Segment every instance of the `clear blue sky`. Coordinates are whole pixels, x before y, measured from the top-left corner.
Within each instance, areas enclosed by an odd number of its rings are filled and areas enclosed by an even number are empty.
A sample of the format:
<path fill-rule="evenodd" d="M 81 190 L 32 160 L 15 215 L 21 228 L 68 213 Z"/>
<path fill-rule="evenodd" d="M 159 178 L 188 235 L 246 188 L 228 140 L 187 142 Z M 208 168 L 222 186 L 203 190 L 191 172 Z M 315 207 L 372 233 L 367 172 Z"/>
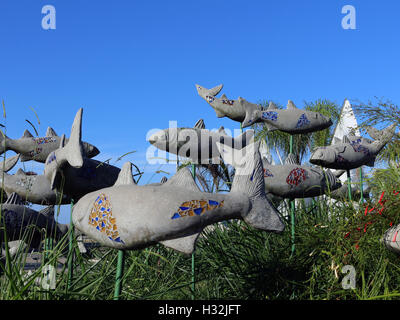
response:
<path fill-rule="evenodd" d="M 224 83 L 223 91 L 231 100 L 241 96 L 253 103 L 268 99 L 284 104 L 291 98 L 300 109 L 305 101 L 327 98 L 341 104 L 345 98 L 367 101 L 375 96 L 388 98 L 399 104 L 400 2 L 391 0 L 330 1 L 312 0 L 249 1 L 224 0 L 149 1 L 1 0 L 0 5 L 0 99 L 5 101 L 7 113 L 6 123 L 8 137 L 19 138 L 25 129 L 33 131 L 25 119 L 36 125 L 43 136 L 48 126 L 52 126 L 58 134 L 69 134 L 74 115 L 80 106 L 84 108 L 83 139 L 96 145 L 103 152 L 96 158 L 102 160 L 117 157 L 134 149 L 138 152 L 125 158 L 144 169 L 146 148 L 150 147 L 145 135 L 152 128 L 167 128 L 170 120 L 178 120 L 178 126 L 191 126 L 202 117 L 208 129 L 223 126 L 232 130 L 240 125 L 228 119 L 218 119 L 210 106 L 198 96 L 194 83 L 209 87 Z M 44 30 L 41 25 L 43 5 L 52 4 L 56 10 L 56 30 Z M 341 25 L 343 5 L 354 5 L 356 12 L 356 30 L 344 30 Z M 143 182 L 158 181 L 162 175 L 153 173 L 160 167 L 147 165 Z M 41 174 L 42 166 L 26 162 L 26 169 L 33 167 Z M 174 166 L 165 166 L 160 169 L 173 173 Z M 31 107 L 37 112 L 40 120 L 39 124 Z M 122 166 L 122 160 L 115 165 Z"/>

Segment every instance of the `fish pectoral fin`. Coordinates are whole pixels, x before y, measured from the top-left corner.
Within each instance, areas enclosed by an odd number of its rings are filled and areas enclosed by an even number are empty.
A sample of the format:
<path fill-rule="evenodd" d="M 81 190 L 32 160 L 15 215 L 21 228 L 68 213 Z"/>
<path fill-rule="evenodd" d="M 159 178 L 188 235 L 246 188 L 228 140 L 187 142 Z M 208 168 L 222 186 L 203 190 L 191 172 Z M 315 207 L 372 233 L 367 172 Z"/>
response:
<path fill-rule="evenodd" d="M 20 156 L 20 161 L 22 162 L 26 162 L 32 160 L 32 157 L 28 155 L 22 154 Z"/>
<path fill-rule="evenodd" d="M 218 118 L 220 118 L 225 117 L 225 113 L 224 113 L 219 110 L 215 108 L 214 109 Z"/>
<path fill-rule="evenodd" d="M 367 163 L 366 162 L 366 166 L 373 167 L 375 166 L 375 157 L 373 158 Z"/>
<path fill-rule="evenodd" d="M 274 131 L 279 129 L 274 126 L 270 124 L 265 122 L 264 124 L 267 128 L 267 129 L 269 132 Z"/>
<path fill-rule="evenodd" d="M 26 129 L 23 134 L 22 138 L 33 138 L 33 135 Z"/>
<path fill-rule="evenodd" d="M 58 136 L 53 128 L 49 127 L 48 126 L 46 133 L 46 137 L 54 137 Z"/>
<path fill-rule="evenodd" d="M 197 240 L 200 234 L 200 232 L 191 235 L 180 238 L 170 240 L 160 241 L 161 244 L 167 247 L 188 255 L 192 254 L 194 252 L 196 240 Z"/>
<path fill-rule="evenodd" d="M 192 175 L 186 166 L 185 168 L 180 169 L 173 177 L 163 184 L 162 185 L 161 187 L 165 187 L 174 186 L 183 187 L 188 190 L 196 191 L 196 192 L 200 191 L 199 187 L 197 185 L 194 180 Z"/>

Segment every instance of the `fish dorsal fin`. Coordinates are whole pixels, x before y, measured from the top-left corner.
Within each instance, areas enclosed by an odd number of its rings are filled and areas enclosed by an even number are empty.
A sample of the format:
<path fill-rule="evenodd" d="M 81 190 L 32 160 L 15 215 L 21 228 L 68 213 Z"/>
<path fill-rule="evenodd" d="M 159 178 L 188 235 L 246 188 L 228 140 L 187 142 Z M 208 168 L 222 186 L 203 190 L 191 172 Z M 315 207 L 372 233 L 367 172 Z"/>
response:
<path fill-rule="evenodd" d="M 290 110 L 298 109 L 293 102 L 294 101 L 288 100 L 287 109 Z"/>
<path fill-rule="evenodd" d="M 48 206 L 43 209 L 39 211 L 39 213 L 44 215 L 50 218 L 54 217 L 54 205 L 50 206 Z"/>
<path fill-rule="evenodd" d="M 299 165 L 299 161 L 298 163 L 297 158 L 294 154 L 290 153 L 285 160 L 285 163 L 283 164 L 287 165 L 290 164 L 295 165 Z"/>
<path fill-rule="evenodd" d="M 227 100 L 228 98 L 224 93 L 221 97 L 221 99 Z"/>
<path fill-rule="evenodd" d="M 163 184 L 167 182 L 168 180 L 168 178 L 164 176 L 163 176 L 161 180 L 160 181 L 161 184 Z"/>
<path fill-rule="evenodd" d="M 26 175 L 26 173 L 20 168 L 16 171 L 15 175 Z"/>
<path fill-rule="evenodd" d="M 203 119 L 199 119 L 194 126 L 194 128 L 201 129 L 205 129 L 204 119 L 203 121 Z"/>
<path fill-rule="evenodd" d="M 218 133 L 223 135 L 227 135 L 227 134 L 223 126 L 222 126 L 218 129 Z"/>
<path fill-rule="evenodd" d="M 172 186 L 182 187 L 188 190 L 196 191 L 200 191 L 199 187 L 196 184 L 194 180 L 192 175 L 188 169 L 189 168 L 183 167 L 185 168 L 180 169 L 174 176 L 162 185 L 163 187 L 167 187 Z"/>
<path fill-rule="evenodd" d="M 24 205 L 24 203 L 22 199 L 17 193 L 13 192 L 7 199 L 5 203 L 3 204 L 9 204 L 20 205 Z"/>
<path fill-rule="evenodd" d="M 208 94 L 214 96 L 215 96 L 222 90 L 223 86 L 223 84 L 219 84 L 221 85 L 218 85 L 208 90 Z"/>
<path fill-rule="evenodd" d="M 345 135 L 344 137 L 343 135 L 342 142 L 343 143 L 349 143 L 350 145 L 351 142 L 347 135 Z"/>
<path fill-rule="evenodd" d="M 201 233 L 196 233 L 191 235 L 175 239 L 170 240 L 160 241 L 160 243 L 167 247 L 188 255 L 192 254 L 194 252 L 196 240 L 197 240 L 200 234 Z"/>
<path fill-rule="evenodd" d="M 46 137 L 53 137 L 57 136 L 57 135 L 53 128 L 49 127 L 48 126 L 46 133 Z"/>
<path fill-rule="evenodd" d="M 271 101 L 268 106 L 267 110 L 273 110 L 278 109 L 277 105 L 273 102 Z"/>
<path fill-rule="evenodd" d="M 115 186 L 125 185 L 129 185 L 136 184 L 136 183 L 133 178 L 132 173 L 132 166 L 131 162 L 126 162 L 123 166 L 114 185 Z"/>
<path fill-rule="evenodd" d="M 23 134 L 22 138 L 31 138 L 34 136 L 26 129 Z"/>

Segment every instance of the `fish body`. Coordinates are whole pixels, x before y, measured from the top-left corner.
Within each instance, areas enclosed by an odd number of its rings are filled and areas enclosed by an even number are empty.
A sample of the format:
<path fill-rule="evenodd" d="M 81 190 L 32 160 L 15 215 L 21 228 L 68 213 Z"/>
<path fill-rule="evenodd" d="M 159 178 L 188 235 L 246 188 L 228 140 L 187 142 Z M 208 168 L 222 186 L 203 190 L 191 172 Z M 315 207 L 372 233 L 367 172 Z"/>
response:
<path fill-rule="evenodd" d="M 121 183 L 125 177 L 131 177 L 130 167 L 123 168 L 115 186 L 103 189 L 87 194 L 78 201 L 73 209 L 72 218 L 75 227 L 83 233 L 105 246 L 121 249 L 139 249 L 160 242 L 166 246 L 185 253 L 193 252 L 196 239 L 203 228 L 216 222 L 238 218 L 243 219 L 252 226 L 266 231 L 281 232 L 284 226 L 277 211 L 266 198 L 261 158 L 253 143 L 245 148 L 244 157 L 241 152 L 228 146 L 216 143 L 224 160 L 236 168 L 236 174 L 229 194 L 217 194 L 201 192 L 194 181 L 190 172 L 186 167 L 179 170 L 171 179 L 159 186 L 138 186 L 132 183 Z"/>
<path fill-rule="evenodd" d="M 235 148 L 239 150 L 253 141 L 254 131 L 252 130 L 247 130 L 242 134 L 235 138 L 227 135 L 222 127 L 217 131 L 212 131 L 196 126 L 193 128 L 171 128 L 162 130 L 150 136 L 149 141 L 151 144 L 159 149 L 184 157 L 190 158 L 194 163 L 209 163 L 210 158 L 212 163 L 219 163 L 220 156 L 216 144 L 218 142 Z"/>
<path fill-rule="evenodd" d="M 262 111 L 254 109 L 253 113 L 248 113 L 245 120 L 243 121 L 242 126 L 244 128 L 258 122 L 264 122 L 269 132 L 270 131 L 279 130 L 291 134 L 301 134 L 308 133 L 325 129 L 332 125 L 331 119 L 317 112 L 299 109 L 295 106 L 293 102 L 289 100 L 287 107 L 287 109 L 280 109 L 276 107 L 276 105 L 271 102 L 266 110 L 262 110 Z"/>
<path fill-rule="evenodd" d="M 8 239 L 9 241 L 18 240 L 23 240 L 26 236 L 27 228 L 32 228 L 33 234 L 31 244 L 32 247 L 36 247 L 44 237 L 44 230 L 48 237 L 52 237 L 58 239 L 65 235 L 68 230 L 68 225 L 58 224 L 54 219 L 54 206 L 48 207 L 41 211 L 37 211 L 25 206 L 21 198 L 17 194 L 13 193 L 2 206 L 2 219 L 1 226 L 3 227 L 0 231 L 0 241 L 4 239 L 3 230 L 6 230 Z"/>
<path fill-rule="evenodd" d="M 383 148 L 392 138 L 395 132 L 396 125 L 393 124 L 382 131 L 379 136 L 381 140 L 376 140 L 369 144 L 367 140 L 355 139 L 350 139 L 346 135 L 343 139 L 342 142 L 332 145 L 324 147 L 318 147 L 312 154 L 310 160 L 312 164 L 320 165 L 324 167 L 335 169 L 342 169 L 349 170 L 365 165 L 373 167 L 375 162 L 376 157 Z"/>
<path fill-rule="evenodd" d="M 277 197 L 292 199 L 299 198 L 303 198 L 319 196 L 333 190 L 338 189 L 341 185 L 340 181 L 330 170 L 324 171 L 318 168 L 314 168 L 297 164 L 292 154 L 290 154 L 283 165 L 269 165 L 267 161 L 263 161 L 264 173 L 265 189 L 267 194 L 272 194 Z"/>
<path fill-rule="evenodd" d="M 48 136 L 42 137 L 34 137 L 27 129 L 21 139 L 11 139 L 6 136 L 0 136 L 0 155 L 9 149 L 21 155 L 20 159 L 22 162 L 32 160 L 39 162 L 44 163 L 50 153 L 59 148 L 61 140 L 61 137 L 56 135 L 53 129 L 49 127 L 47 131 Z M 99 150 L 94 146 L 86 142 L 82 143 L 84 153 L 87 157 L 91 158 L 99 154 Z M 66 143 L 69 141 L 66 138 Z"/>

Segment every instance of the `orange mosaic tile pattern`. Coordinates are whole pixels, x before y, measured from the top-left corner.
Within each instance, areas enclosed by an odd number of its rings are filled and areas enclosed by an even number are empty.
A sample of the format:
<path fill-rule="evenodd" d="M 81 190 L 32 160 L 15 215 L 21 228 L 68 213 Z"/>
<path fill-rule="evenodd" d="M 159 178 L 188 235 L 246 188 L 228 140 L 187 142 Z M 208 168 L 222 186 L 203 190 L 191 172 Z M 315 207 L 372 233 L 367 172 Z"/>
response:
<path fill-rule="evenodd" d="M 187 201 L 183 203 L 179 206 L 178 210 L 170 219 L 174 219 L 182 217 L 200 215 L 204 213 L 206 211 L 212 210 L 216 208 L 222 207 L 224 203 L 224 201 L 219 202 L 211 200 L 190 200 L 192 201 Z"/>
<path fill-rule="evenodd" d="M 89 225 L 94 227 L 101 232 L 106 234 L 110 240 L 121 243 L 124 243 L 120 237 L 117 229 L 116 220 L 112 215 L 112 210 L 110 201 L 108 197 L 104 194 L 100 194 L 95 201 L 91 212 L 89 216 Z"/>

